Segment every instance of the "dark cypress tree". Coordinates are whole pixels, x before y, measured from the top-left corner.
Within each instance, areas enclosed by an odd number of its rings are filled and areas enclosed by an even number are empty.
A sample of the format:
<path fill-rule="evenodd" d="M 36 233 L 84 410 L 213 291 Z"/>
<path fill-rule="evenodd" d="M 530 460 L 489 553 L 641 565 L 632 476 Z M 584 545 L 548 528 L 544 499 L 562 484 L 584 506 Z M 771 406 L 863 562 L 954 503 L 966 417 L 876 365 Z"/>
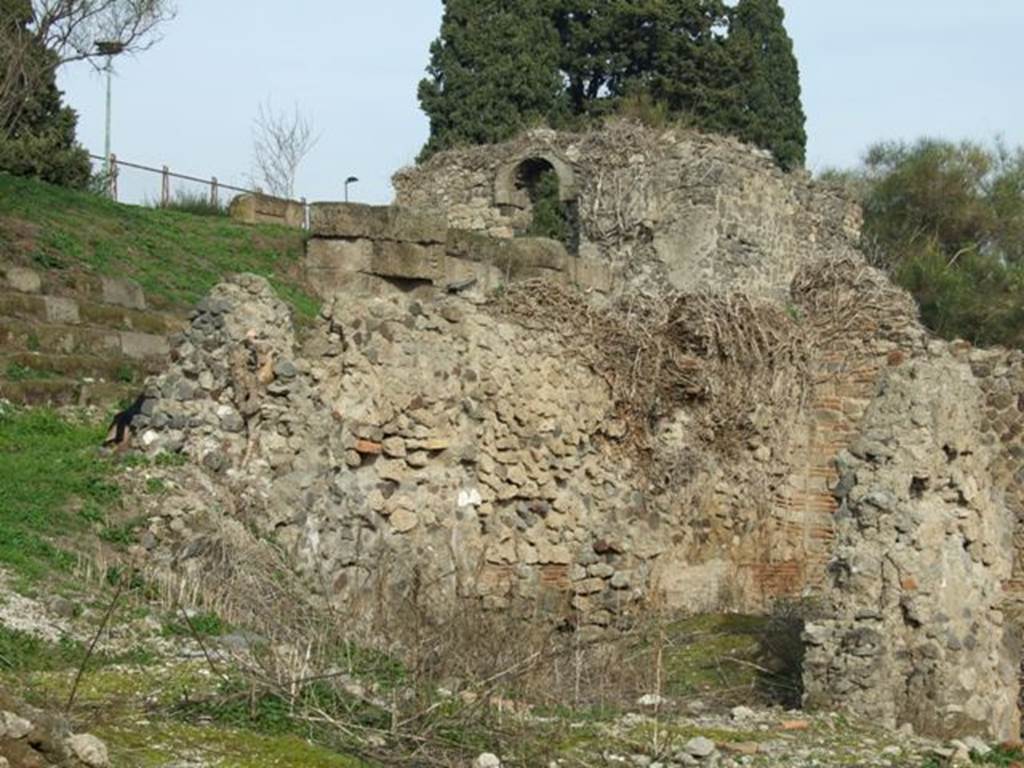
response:
<path fill-rule="evenodd" d="M 433 45 L 429 77 L 420 84 L 420 101 L 431 122 L 431 136 L 420 158 L 451 146 L 503 141 L 529 125 L 545 122 L 556 127 L 579 127 L 631 105 L 652 116 L 681 121 L 704 131 L 729 134 L 771 150 L 781 166 L 788 169 L 803 165 L 806 141 L 797 64 L 784 25 L 784 14 L 777 0 L 741 0 L 734 9 L 717 0 L 446 0 L 441 36 Z"/>
<path fill-rule="evenodd" d="M 624 97 L 643 97 L 665 107 L 671 116 L 687 115 L 703 125 L 705 118 L 725 110 L 719 103 L 732 97 L 726 92 L 736 79 L 720 69 L 727 63 L 722 59 L 726 9 L 720 0 L 561 0 L 554 11 L 563 51 L 561 64 L 568 86 L 570 108 L 576 114 L 600 115 L 614 110 Z"/>
<path fill-rule="evenodd" d="M 719 0 L 674 0 L 658 6 L 663 8 L 661 18 L 653 26 L 655 33 L 651 42 L 650 63 L 637 81 L 636 87 L 647 92 L 653 101 L 665 104 L 670 116 L 681 119 L 709 132 L 729 132 L 729 118 L 738 97 L 736 66 L 726 45 L 725 32 L 727 23 L 726 6 Z"/>
<path fill-rule="evenodd" d="M 444 14 L 439 38 L 432 45 L 428 76 L 419 85 L 419 102 L 430 120 L 430 137 L 421 154 L 421 160 L 437 151 L 461 144 L 481 144 L 506 140 L 526 127 L 553 120 L 560 112 L 563 99 L 563 85 L 558 66 L 560 40 L 544 5 L 550 0 L 444 0 Z"/>
<path fill-rule="evenodd" d="M 741 0 L 731 12 L 728 46 L 739 71 L 740 99 L 729 121 L 733 133 L 745 140 L 770 150 L 779 164 L 786 169 L 801 167 L 805 161 L 806 147 L 805 115 L 802 107 L 799 71 L 791 40 L 785 29 L 785 14 L 777 0 Z"/>
<path fill-rule="evenodd" d="M 89 181 L 90 165 L 87 153 L 76 143 L 75 134 L 77 119 L 75 112 L 61 103 L 62 94 L 56 84 L 56 56 L 31 35 L 32 10 L 28 0 L 0 0 L 0 86 L 3 90 L 0 99 L 4 105 L 0 128 L 0 170 L 17 175 L 28 176 L 67 186 L 82 187 Z"/>

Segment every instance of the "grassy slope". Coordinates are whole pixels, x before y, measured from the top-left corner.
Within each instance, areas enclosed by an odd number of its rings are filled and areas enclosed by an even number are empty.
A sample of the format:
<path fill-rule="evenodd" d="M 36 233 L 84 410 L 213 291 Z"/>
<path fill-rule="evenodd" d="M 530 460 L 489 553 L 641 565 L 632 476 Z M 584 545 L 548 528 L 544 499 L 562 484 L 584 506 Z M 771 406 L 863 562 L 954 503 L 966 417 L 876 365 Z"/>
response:
<path fill-rule="evenodd" d="M 292 303 L 300 317 L 312 317 L 318 305 L 303 288 L 299 269 L 305 234 L 293 229 L 270 225 L 251 226 L 235 223 L 225 217 L 212 217 L 119 204 L 92 195 L 0 173 L 0 258 L 43 269 L 75 269 L 101 275 L 131 277 L 140 283 L 151 299 L 161 300 L 171 307 L 183 309 L 195 303 L 227 273 L 252 272 L 269 277 L 282 297 Z"/>
<path fill-rule="evenodd" d="M 111 481 L 111 465 L 97 456 L 97 447 L 105 432 L 103 427 L 87 421 L 69 420 L 45 410 L 17 410 L 0 406 L 0 564 L 27 584 L 55 571 L 66 570 L 74 561 L 74 557 L 60 549 L 60 537 L 71 537 L 87 528 L 89 523 L 104 521 L 107 507 L 119 497 L 119 490 Z"/>

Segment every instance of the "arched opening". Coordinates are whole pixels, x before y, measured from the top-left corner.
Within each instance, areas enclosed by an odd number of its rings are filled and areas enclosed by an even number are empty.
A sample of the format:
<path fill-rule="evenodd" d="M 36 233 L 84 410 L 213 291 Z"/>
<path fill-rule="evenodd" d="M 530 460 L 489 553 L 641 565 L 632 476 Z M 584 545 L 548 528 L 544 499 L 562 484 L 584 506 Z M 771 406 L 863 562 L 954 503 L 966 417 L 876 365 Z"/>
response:
<path fill-rule="evenodd" d="M 550 156 L 540 155 L 525 158 L 504 168 L 496 181 L 496 203 L 507 211 L 514 223 L 515 234 L 519 236 L 547 237 L 562 242 L 571 253 L 577 253 L 579 246 L 579 220 L 574 177 L 570 166 L 559 159 Z"/>

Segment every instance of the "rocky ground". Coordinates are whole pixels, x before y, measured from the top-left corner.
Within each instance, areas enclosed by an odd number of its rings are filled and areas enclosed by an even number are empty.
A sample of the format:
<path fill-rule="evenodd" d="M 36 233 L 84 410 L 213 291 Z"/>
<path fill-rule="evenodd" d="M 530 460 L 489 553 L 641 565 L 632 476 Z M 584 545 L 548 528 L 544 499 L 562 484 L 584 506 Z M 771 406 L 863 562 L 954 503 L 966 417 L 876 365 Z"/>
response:
<path fill-rule="evenodd" d="M 371 723 L 364 711 L 354 714 L 351 730 L 342 739 L 330 737 L 307 716 L 274 708 L 264 699 L 238 702 L 240 675 L 254 638 L 242 629 L 225 626 L 208 613 L 172 611 L 135 593 L 118 605 L 77 683 L 81 665 L 73 650 L 91 642 L 109 607 L 110 591 L 96 588 L 92 600 L 80 590 L 74 599 L 44 594 L 18 595 L 7 578 L 0 602 L 0 686 L 8 692 L 0 697 L 0 766 L 27 768 L 51 765 L 126 768 L 176 768 L 280 766 L 471 765 L 481 768 L 504 766 L 621 766 L 638 768 L 764 766 L 914 766 L 918 768 L 975 764 L 1014 765 L 1015 751 L 970 739 L 940 743 L 902 732 L 886 732 L 836 713 L 813 714 L 764 705 L 753 691 L 738 694 L 751 704 L 724 704 L 737 699 L 736 693 L 702 682 L 703 690 L 675 697 L 650 693 L 612 708 L 551 711 L 522 702 L 491 700 L 477 723 L 469 716 L 457 716 L 459 748 L 417 757 L 406 750 L 400 724 Z M 356 669 L 339 677 L 341 687 L 350 694 L 387 710 L 388 698 L 406 695 L 370 673 Z M 434 705 L 480 712 L 471 694 L 436 688 Z M 687 666 L 674 668 L 672 675 L 694 676 L 708 660 L 689 652 Z M 75 698 L 68 717 L 52 715 L 63 710 L 72 689 Z"/>

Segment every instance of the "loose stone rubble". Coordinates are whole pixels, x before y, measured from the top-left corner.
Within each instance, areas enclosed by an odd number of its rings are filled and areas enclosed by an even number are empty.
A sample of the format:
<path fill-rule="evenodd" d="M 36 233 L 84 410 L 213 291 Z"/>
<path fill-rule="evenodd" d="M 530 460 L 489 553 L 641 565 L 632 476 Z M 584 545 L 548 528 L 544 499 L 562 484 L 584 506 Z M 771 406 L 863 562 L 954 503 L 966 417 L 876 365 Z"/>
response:
<path fill-rule="evenodd" d="M 87 734 L 73 734 L 65 721 L 29 706 L 0 690 L 0 766 L 11 768 L 42 768 L 50 765 L 56 768 L 107 768 L 110 764 L 105 744 L 95 737 Z"/>

